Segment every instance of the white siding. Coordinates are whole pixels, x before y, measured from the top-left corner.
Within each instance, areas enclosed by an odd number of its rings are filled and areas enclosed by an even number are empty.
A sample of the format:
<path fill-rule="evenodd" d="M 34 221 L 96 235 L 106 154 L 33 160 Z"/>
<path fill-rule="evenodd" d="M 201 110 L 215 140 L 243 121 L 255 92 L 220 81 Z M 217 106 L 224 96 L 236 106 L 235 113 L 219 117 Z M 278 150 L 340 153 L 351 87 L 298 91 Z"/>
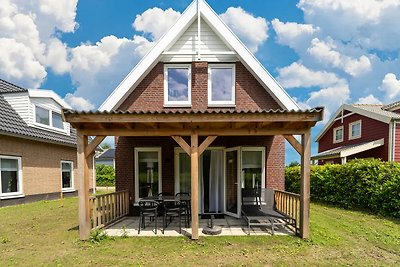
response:
<path fill-rule="evenodd" d="M 3 94 L 4 99 L 8 102 L 24 121 L 29 124 L 31 123 L 31 114 L 29 97 L 27 92 L 25 93 L 21 93 Z"/>
<path fill-rule="evenodd" d="M 227 46 L 219 37 L 209 26 L 204 20 L 201 20 L 201 32 L 200 53 L 204 55 L 201 56 L 202 61 L 219 62 L 228 62 L 237 61 L 237 57 L 234 55 L 216 55 L 212 53 L 219 52 L 232 52 L 232 49 Z M 196 19 L 192 24 L 173 45 L 173 46 L 166 50 L 169 53 L 194 53 L 197 51 L 198 29 L 198 25 Z M 194 55 L 163 55 L 162 61 L 166 62 L 187 61 L 194 61 L 197 57 Z"/>
<path fill-rule="evenodd" d="M 38 98 L 32 97 L 30 99 L 31 105 L 30 105 L 32 117 L 32 123 L 36 122 L 35 121 L 35 105 L 54 111 L 58 113 L 62 113 L 62 109 L 61 105 L 52 99 L 50 98 L 36 97 Z M 70 130 L 70 124 L 65 122 L 63 123 L 64 127 L 64 132 L 69 134 Z M 47 127 L 44 129 L 52 131 L 59 132 L 61 131 L 57 129 L 47 129 Z M 35 124 L 31 126 L 37 127 L 42 129 L 45 128 L 40 126 L 40 125 Z"/>

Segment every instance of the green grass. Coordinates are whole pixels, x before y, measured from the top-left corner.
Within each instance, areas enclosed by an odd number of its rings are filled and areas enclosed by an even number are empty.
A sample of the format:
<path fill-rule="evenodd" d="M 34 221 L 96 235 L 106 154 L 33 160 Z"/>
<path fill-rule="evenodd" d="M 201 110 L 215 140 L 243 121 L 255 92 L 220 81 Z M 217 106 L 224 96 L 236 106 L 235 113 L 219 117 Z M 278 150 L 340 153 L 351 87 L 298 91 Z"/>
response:
<path fill-rule="evenodd" d="M 339 266 L 343 265 L 362 266 L 400 266 L 400 221 L 379 217 L 365 213 L 345 210 L 313 203 L 311 207 L 311 223 L 312 239 L 307 241 L 291 236 L 209 237 L 193 242 L 184 237 L 158 237 L 122 238 L 108 239 L 97 244 L 79 241 L 77 226 L 77 198 L 65 198 L 63 208 L 58 201 L 48 201 L 18 206 L 0 208 L 0 266 L 113 266 L 117 265 L 150 266 L 250 266 Z"/>

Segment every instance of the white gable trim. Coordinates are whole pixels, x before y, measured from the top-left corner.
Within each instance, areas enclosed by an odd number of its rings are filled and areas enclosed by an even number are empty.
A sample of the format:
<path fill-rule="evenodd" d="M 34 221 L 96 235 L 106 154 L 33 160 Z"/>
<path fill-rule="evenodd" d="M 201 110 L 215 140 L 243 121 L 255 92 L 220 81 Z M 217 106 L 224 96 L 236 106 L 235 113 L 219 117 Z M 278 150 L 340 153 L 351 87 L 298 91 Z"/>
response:
<path fill-rule="evenodd" d="M 52 99 L 60 105 L 62 106 L 60 107 L 67 109 L 71 109 L 71 106 L 66 103 L 63 99 L 53 91 L 52 90 L 36 89 L 28 89 L 28 91 L 29 97 L 40 98 L 50 98 Z"/>
<path fill-rule="evenodd" d="M 182 34 L 198 17 L 197 8 L 199 8 L 201 16 L 222 40 L 237 53 L 239 58 L 245 66 L 253 75 L 266 89 L 282 108 L 289 110 L 299 110 L 298 106 L 295 102 L 262 65 L 238 38 L 212 9 L 209 5 L 202 0 L 194 0 L 184 12 L 173 27 L 164 35 L 152 49 L 133 69 L 117 87 L 99 108 L 100 111 L 111 111 L 121 104 L 133 90 L 158 62 L 163 54 Z"/>

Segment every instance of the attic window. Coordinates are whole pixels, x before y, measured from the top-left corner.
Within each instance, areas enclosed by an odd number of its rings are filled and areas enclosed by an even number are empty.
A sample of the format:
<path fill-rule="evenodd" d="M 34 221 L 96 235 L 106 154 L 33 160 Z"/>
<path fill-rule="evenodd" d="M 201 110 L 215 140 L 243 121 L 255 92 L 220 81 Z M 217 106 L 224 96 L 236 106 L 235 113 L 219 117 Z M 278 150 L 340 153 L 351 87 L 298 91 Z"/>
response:
<path fill-rule="evenodd" d="M 349 139 L 356 139 L 361 137 L 361 120 L 359 120 L 354 122 L 353 122 L 349 124 Z"/>
<path fill-rule="evenodd" d="M 344 127 L 342 126 L 338 127 L 337 127 L 333 129 L 333 143 L 338 143 L 343 141 L 343 137 Z"/>
<path fill-rule="evenodd" d="M 35 106 L 35 120 L 37 124 L 49 126 L 55 128 L 64 130 L 64 127 L 62 117 L 60 113 L 38 106 Z"/>
<path fill-rule="evenodd" d="M 178 64 L 176 65 L 165 65 L 164 70 L 164 106 L 171 107 L 191 107 L 191 66 L 187 64 Z"/>
<path fill-rule="evenodd" d="M 219 64 L 217 65 L 209 65 L 208 76 L 208 105 L 212 107 L 212 106 L 223 107 L 235 107 L 235 64 Z"/>

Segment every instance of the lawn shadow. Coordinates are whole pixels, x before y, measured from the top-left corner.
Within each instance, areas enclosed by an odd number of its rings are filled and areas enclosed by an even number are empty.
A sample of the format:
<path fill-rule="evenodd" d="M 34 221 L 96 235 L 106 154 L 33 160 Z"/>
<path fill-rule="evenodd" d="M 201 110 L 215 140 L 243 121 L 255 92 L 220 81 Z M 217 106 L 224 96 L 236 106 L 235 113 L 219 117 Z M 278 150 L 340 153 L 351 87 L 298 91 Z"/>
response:
<path fill-rule="evenodd" d="M 79 225 L 77 225 L 75 226 L 70 228 L 66 231 L 78 231 L 79 229 Z"/>

